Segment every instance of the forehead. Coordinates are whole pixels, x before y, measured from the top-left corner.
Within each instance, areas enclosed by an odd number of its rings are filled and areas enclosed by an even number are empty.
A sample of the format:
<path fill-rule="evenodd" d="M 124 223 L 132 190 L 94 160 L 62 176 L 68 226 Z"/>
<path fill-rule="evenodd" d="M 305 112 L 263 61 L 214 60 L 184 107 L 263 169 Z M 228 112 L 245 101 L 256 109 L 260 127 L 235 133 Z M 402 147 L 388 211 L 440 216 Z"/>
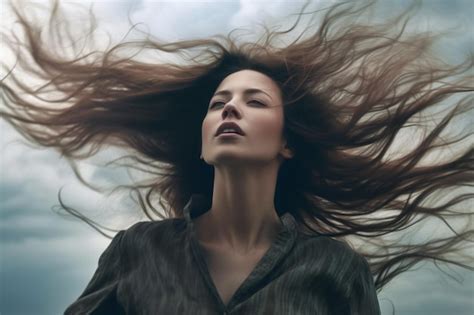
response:
<path fill-rule="evenodd" d="M 257 71 L 251 70 L 240 70 L 229 75 L 220 83 L 216 90 L 217 91 L 225 89 L 228 90 L 232 90 L 236 92 L 242 91 L 249 88 L 254 88 L 263 90 L 268 93 L 274 95 L 280 95 L 280 90 L 277 84 L 268 76 L 264 74 Z"/>

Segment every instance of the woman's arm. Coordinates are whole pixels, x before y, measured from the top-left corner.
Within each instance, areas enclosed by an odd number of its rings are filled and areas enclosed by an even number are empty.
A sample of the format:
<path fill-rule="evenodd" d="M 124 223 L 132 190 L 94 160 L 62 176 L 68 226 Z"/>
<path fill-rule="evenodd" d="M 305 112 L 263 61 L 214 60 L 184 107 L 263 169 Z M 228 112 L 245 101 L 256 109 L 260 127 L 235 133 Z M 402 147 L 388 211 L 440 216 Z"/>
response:
<path fill-rule="evenodd" d="M 92 278 L 83 292 L 76 301 L 65 310 L 64 315 L 107 315 L 112 314 L 117 315 L 126 314 L 116 300 L 116 291 L 121 272 L 120 268 L 121 242 L 125 231 L 123 230 L 116 234 L 107 248 L 101 255 L 98 262 L 98 266 Z"/>

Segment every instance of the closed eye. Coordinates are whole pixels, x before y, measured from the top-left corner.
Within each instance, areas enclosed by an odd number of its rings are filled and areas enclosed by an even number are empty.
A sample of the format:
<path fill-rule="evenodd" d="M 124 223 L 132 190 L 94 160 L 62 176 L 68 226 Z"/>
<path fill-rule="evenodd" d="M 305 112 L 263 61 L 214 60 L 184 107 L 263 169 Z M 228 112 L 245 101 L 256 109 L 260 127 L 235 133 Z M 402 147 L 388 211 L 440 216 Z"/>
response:
<path fill-rule="evenodd" d="M 252 100 L 251 103 L 256 103 L 260 105 L 264 106 L 266 105 L 256 100 Z"/>
<path fill-rule="evenodd" d="M 216 106 L 216 104 L 222 103 L 223 104 L 225 103 L 223 102 L 215 102 L 211 104 L 210 108 L 212 108 Z"/>
<path fill-rule="evenodd" d="M 256 100 L 252 100 L 248 103 L 253 103 L 263 106 L 264 106 L 266 105 L 261 102 Z M 211 108 L 215 107 L 218 104 L 225 104 L 224 102 L 218 101 L 213 103 L 212 103 L 210 107 Z"/>

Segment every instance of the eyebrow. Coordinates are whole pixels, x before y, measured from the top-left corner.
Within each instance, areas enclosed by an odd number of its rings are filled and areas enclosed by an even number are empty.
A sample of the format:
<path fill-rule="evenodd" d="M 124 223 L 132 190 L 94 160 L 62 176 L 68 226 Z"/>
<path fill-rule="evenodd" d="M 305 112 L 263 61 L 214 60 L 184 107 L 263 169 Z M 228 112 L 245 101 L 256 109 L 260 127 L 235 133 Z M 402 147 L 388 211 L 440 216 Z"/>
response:
<path fill-rule="evenodd" d="M 271 96 L 269 94 L 262 90 L 254 88 L 250 88 L 243 91 L 244 95 L 260 93 L 263 93 L 270 97 L 270 99 L 272 99 L 273 100 Z M 229 91 L 227 90 L 222 90 L 217 92 L 212 96 L 223 95 L 229 95 L 233 94 Z"/>

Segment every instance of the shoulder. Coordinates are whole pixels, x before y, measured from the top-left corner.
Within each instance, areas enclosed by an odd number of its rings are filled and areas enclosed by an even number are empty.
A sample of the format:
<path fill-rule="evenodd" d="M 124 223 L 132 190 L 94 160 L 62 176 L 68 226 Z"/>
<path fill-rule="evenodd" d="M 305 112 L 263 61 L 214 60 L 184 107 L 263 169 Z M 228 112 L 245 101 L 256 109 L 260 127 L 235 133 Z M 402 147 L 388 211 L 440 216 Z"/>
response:
<path fill-rule="evenodd" d="M 122 230 L 123 234 L 122 239 L 123 246 L 128 249 L 132 248 L 139 251 L 142 246 L 147 246 L 153 244 L 155 246 L 161 242 L 165 242 L 168 240 L 179 238 L 183 236 L 186 227 L 184 218 L 172 218 L 168 219 L 164 219 L 159 221 L 141 221 L 134 224 L 125 230 Z"/>
<path fill-rule="evenodd" d="M 340 271 L 344 270 L 348 271 L 361 268 L 367 268 L 368 264 L 365 258 L 355 250 L 345 241 L 331 237 L 322 235 L 311 235 L 300 233 L 299 232 L 297 240 L 297 247 L 299 252 L 304 253 L 305 257 L 312 261 L 318 261 L 324 264 L 335 266 L 337 266 Z"/>
<path fill-rule="evenodd" d="M 313 235 L 298 233 L 297 242 L 300 246 L 308 247 L 306 248 L 308 249 L 327 250 L 331 250 L 335 251 L 340 252 L 347 255 L 357 255 L 356 251 L 350 247 L 348 243 L 342 240 L 338 239 L 329 236 L 313 234 Z"/>
<path fill-rule="evenodd" d="M 350 295 L 354 285 L 362 286 L 366 288 L 373 283 L 371 270 L 365 257 L 354 249 L 345 241 L 326 236 L 320 235 L 306 236 L 308 235 L 299 235 L 296 254 L 293 256 L 297 264 L 306 271 L 306 277 L 315 283 L 330 283 L 335 288 L 340 288 L 344 291 L 346 295 Z M 323 282 L 324 278 L 330 282 Z"/>
<path fill-rule="evenodd" d="M 184 228 L 184 223 L 185 223 L 183 218 L 168 218 L 170 219 L 165 219 L 157 221 L 141 221 L 136 223 L 132 225 L 124 231 L 125 233 L 125 237 L 132 237 L 149 233 L 163 233 L 169 231 L 174 231 L 178 232 Z"/>

